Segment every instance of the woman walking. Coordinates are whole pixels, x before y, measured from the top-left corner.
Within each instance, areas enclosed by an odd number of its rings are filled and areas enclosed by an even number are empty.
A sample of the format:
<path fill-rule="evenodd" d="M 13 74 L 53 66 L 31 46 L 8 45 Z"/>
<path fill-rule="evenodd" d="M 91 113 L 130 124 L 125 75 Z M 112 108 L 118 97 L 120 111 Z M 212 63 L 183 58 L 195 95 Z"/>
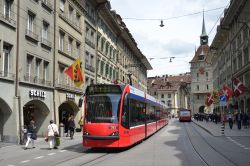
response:
<path fill-rule="evenodd" d="M 35 141 L 37 137 L 36 134 L 35 130 L 36 128 L 34 124 L 34 122 L 35 121 L 31 120 L 29 126 L 28 124 L 27 133 L 27 142 L 26 142 L 24 150 L 27 150 L 29 144 L 31 141 L 32 147 L 33 148 L 35 148 L 34 143 L 34 139 Z"/>
<path fill-rule="evenodd" d="M 49 149 L 51 150 L 52 148 L 57 149 L 57 146 L 55 144 L 55 139 L 58 135 L 59 131 L 58 132 L 58 128 L 56 124 L 55 125 L 53 120 L 50 120 L 50 124 L 48 126 L 48 135 Z"/>

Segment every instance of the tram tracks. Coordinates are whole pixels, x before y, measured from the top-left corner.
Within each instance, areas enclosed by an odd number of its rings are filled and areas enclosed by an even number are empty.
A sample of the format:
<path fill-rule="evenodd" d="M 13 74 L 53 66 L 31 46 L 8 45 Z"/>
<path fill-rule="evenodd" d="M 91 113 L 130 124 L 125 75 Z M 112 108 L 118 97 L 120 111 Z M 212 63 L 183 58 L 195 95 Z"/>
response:
<path fill-rule="evenodd" d="M 84 153 L 79 154 L 70 158 L 66 158 L 63 160 L 58 161 L 60 162 L 53 163 L 53 165 L 60 166 L 69 165 L 73 165 L 71 164 L 78 166 L 94 165 L 104 161 L 105 160 L 109 159 L 117 154 L 113 152 L 109 153 L 110 152 L 105 152 L 105 149 L 100 150 L 102 151 L 88 150 L 84 151 Z M 109 151 L 108 149 L 107 151 Z"/>
<path fill-rule="evenodd" d="M 238 166 L 238 164 L 236 163 L 227 156 L 221 152 L 208 142 L 206 138 L 203 136 L 202 135 L 194 126 L 189 123 L 189 124 L 184 123 L 183 126 L 184 124 L 185 131 L 187 134 L 189 140 L 194 150 L 199 157 L 204 163 L 205 164 L 209 166 L 209 162 L 205 159 L 207 158 L 201 154 L 198 149 L 195 145 L 194 141 L 195 140 L 191 139 L 191 133 L 188 128 L 190 128 L 191 127 L 195 133 L 197 133 L 205 144 L 212 150 L 215 152 L 224 159 L 228 161 L 230 163 L 235 166 Z"/>

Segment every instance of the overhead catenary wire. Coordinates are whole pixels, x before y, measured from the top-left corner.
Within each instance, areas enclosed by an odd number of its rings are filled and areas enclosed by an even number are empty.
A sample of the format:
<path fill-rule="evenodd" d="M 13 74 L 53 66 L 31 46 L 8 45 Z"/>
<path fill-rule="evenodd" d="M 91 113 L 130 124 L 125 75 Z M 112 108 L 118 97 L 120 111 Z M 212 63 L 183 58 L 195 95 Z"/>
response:
<path fill-rule="evenodd" d="M 158 20 L 156 21 L 163 20 L 167 20 L 176 19 L 189 16 L 196 15 L 204 12 L 204 13 L 216 10 L 224 9 L 226 7 L 224 6 L 222 7 L 220 7 L 207 10 L 196 12 L 191 13 L 182 15 L 176 16 L 165 18 L 141 18 L 125 17 L 121 19 L 134 20 L 142 20 L 140 21 L 146 20 L 144 21 L 150 20 L 148 21 L 153 20 Z"/>

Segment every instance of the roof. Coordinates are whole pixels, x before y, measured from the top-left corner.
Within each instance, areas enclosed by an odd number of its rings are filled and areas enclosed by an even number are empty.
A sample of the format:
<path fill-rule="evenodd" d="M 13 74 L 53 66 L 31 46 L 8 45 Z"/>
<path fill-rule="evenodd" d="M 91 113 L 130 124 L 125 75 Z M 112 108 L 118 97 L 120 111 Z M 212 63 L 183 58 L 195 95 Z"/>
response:
<path fill-rule="evenodd" d="M 172 76 L 167 76 L 167 75 L 162 77 L 158 76 L 154 77 L 149 77 L 147 80 L 148 89 L 151 90 L 160 90 L 166 91 L 164 90 L 171 91 L 175 91 L 179 89 L 179 87 L 183 85 L 184 84 L 190 84 L 191 82 L 191 75 L 189 74 L 182 74 L 184 75 Z"/>
<path fill-rule="evenodd" d="M 200 45 L 198 49 L 196 50 L 195 55 L 191 61 L 189 62 L 191 63 L 195 63 L 199 61 L 199 59 L 198 59 L 201 54 L 205 55 L 204 56 L 204 61 L 208 60 L 207 59 L 208 54 L 209 52 L 209 48 L 208 44 L 204 45 Z"/>

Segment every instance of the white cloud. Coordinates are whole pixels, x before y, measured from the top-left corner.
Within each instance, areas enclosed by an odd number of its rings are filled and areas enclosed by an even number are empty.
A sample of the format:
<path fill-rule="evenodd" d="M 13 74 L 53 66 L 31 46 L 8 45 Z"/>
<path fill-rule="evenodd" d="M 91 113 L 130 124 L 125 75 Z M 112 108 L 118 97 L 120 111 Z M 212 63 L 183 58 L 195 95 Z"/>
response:
<path fill-rule="evenodd" d="M 228 5 L 230 0 L 179 0 L 175 1 L 171 0 L 158 0 L 154 1 L 150 0 L 110 0 L 112 9 L 120 14 L 137 43 L 139 48 L 148 59 L 154 70 L 148 72 L 148 76 L 151 76 L 167 74 L 177 74 L 191 71 L 189 63 L 194 55 L 194 49 L 200 45 L 199 37 L 201 33 L 202 23 L 202 13 L 197 14 L 176 19 L 170 19 L 174 17 L 181 16 L 206 10 L 214 9 Z M 209 33 L 222 13 L 224 9 L 205 12 L 205 20 L 207 33 Z M 152 57 L 181 57 L 173 59 L 171 64 L 168 59 L 159 59 L 149 60 Z M 215 27 L 209 36 L 209 41 L 211 42 L 216 30 L 216 25 Z M 164 27 L 159 27 L 160 23 L 160 19 L 164 19 Z M 126 18 L 149 19 L 154 19 L 152 20 L 142 20 L 126 19 Z"/>

